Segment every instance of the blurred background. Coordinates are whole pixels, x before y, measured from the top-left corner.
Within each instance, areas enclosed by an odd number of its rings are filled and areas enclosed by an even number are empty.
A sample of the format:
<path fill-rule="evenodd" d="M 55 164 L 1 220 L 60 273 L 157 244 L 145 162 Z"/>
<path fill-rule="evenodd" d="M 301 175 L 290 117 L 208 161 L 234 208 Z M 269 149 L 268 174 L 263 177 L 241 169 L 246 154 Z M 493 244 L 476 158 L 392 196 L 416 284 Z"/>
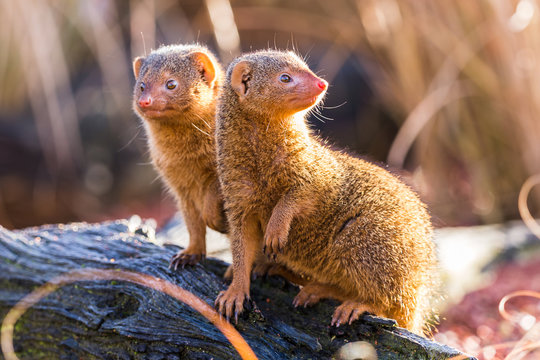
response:
<path fill-rule="evenodd" d="M 176 210 L 149 162 L 143 129 L 131 108 L 133 80 L 131 60 L 164 44 L 200 42 L 210 47 L 225 64 L 242 52 L 266 48 L 293 49 L 305 57 L 311 68 L 331 84 L 321 117 L 309 119 L 313 126 L 336 145 L 398 169 L 428 204 L 437 227 L 496 224 L 518 219 L 518 193 L 526 178 L 540 172 L 540 29 L 539 2 L 532 0 L 466 0 L 444 1 L 404 0 L 182 0 L 101 0 L 85 1 L 5 0 L 0 2 L 0 225 L 12 229 L 47 223 L 115 219 L 136 213 L 164 224 Z M 486 328 L 473 327 L 457 341 L 459 330 L 443 332 L 445 343 L 480 345 L 479 338 L 487 339 Z M 470 308 L 459 308 L 454 316 L 468 322 L 480 303 L 472 298 Z M 540 209 L 540 190 L 533 189 L 528 202 L 534 216 Z M 456 253 L 458 259 L 476 238 L 473 234 Z M 540 267 L 523 267 L 522 276 Z M 506 289 L 494 298 L 494 307 Z M 540 276 L 534 286 L 540 288 Z"/>
<path fill-rule="evenodd" d="M 174 203 L 166 197 L 146 154 L 145 136 L 131 108 L 133 79 L 130 60 L 163 44 L 201 42 L 215 51 L 225 64 L 241 52 L 265 48 L 294 49 L 306 57 L 310 66 L 331 84 L 322 115 L 330 119 L 311 119 L 311 123 L 336 145 L 407 171 L 409 179 L 428 204 L 438 226 L 497 223 L 518 218 L 517 195 L 522 182 L 530 175 L 540 171 L 540 71 L 540 20 L 536 0 L 423 1 L 407 0 L 312 0 L 286 1 L 212 0 L 50 1 L 1 1 L 0 7 L 0 224 L 11 229 L 46 223 L 124 217 L 134 213 L 154 217 L 161 223 L 175 211 Z M 540 206 L 540 191 L 533 191 L 529 203 L 533 211 Z"/>

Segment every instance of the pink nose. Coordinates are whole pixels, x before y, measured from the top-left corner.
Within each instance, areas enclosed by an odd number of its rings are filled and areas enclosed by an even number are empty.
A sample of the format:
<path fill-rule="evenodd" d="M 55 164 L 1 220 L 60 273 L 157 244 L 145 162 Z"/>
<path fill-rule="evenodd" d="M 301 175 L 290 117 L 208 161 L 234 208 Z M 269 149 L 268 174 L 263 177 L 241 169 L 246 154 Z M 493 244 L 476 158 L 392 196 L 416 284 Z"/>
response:
<path fill-rule="evenodd" d="M 326 81 L 321 79 L 321 80 L 318 81 L 317 85 L 321 90 L 325 90 L 327 88 L 328 84 Z"/>
<path fill-rule="evenodd" d="M 149 96 L 141 96 L 138 102 L 139 102 L 139 106 L 142 108 L 149 107 L 152 103 L 152 98 Z"/>

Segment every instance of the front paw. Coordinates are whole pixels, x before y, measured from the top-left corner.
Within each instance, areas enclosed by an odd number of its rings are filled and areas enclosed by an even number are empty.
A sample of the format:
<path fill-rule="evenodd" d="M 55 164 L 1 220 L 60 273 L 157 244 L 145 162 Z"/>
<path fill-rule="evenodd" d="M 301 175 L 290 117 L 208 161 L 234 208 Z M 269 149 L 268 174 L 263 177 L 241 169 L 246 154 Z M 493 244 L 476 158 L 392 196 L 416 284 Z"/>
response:
<path fill-rule="evenodd" d="M 220 292 L 218 296 L 215 301 L 215 306 L 220 314 L 226 316 L 228 321 L 234 313 L 235 322 L 238 323 L 238 315 L 242 313 L 244 309 L 244 303 L 248 308 L 250 300 L 249 295 L 245 292 L 236 290 L 229 287 L 227 290 Z"/>
<path fill-rule="evenodd" d="M 180 265 L 183 269 L 187 265 L 195 265 L 205 258 L 205 254 L 202 252 L 194 252 L 187 250 L 180 251 L 172 257 L 169 265 L 169 269 L 177 270 Z"/>
<path fill-rule="evenodd" d="M 282 253 L 287 242 L 288 235 L 288 231 L 282 227 L 274 226 L 268 226 L 268 227 L 265 233 L 264 240 L 263 252 L 275 262 L 277 254 Z"/>

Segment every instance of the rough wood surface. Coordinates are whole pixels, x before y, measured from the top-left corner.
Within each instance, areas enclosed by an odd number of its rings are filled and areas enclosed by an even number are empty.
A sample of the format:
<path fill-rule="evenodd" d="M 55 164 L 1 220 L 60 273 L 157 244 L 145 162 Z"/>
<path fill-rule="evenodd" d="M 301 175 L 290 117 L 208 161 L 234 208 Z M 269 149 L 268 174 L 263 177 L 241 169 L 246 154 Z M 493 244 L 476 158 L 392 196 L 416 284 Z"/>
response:
<path fill-rule="evenodd" d="M 163 293 L 126 282 L 114 281 L 84 281 L 61 288 L 36 304 L 15 325 L 15 349 L 20 359 L 233 359 L 240 357 L 220 331 L 194 310 Z M 127 220 L 97 224 L 52 225 L 9 232 L 0 226 L 0 315 L 2 319 L 15 303 L 38 286 L 65 272 L 86 267 L 130 270 L 148 274 L 167 280 L 195 294 L 211 305 L 219 292 L 228 285 L 221 278 L 228 264 L 209 258 L 203 264 L 173 272 L 168 269 L 168 261 L 178 248 L 174 246 L 159 246 L 149 240 L 144 229 L 131 227 Z M 255 280 L 251 288 L 251 294 L 258 308 L 243 315 L 236 327 L 260 359 L 329 359 L 346 343 L 361 340 L 367 341 L 376 347 L 378 359 L 447 359 L 460 353 L 456 350 L 419 337 L 394 326 L 393 321 L 367 316 L 350 326 L 329 327 L 330 319 L 336 302 L 324 301 L 313 307 L 296 309 L 291 305 L 298 288 L 278 277 Z"/>

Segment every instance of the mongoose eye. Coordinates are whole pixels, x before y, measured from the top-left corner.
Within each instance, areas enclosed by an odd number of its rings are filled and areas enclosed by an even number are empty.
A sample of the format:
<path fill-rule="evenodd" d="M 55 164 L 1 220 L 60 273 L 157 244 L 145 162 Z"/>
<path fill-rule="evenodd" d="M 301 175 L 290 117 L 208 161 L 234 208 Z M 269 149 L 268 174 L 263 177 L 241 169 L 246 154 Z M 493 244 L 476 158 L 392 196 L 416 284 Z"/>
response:
<path fill-rule="evenodd" d="M 144 83 L 141 83 L 140 86 L 140 90 L 143 91 L 145 90 L 146 86 Z"/>
<path fill-rule="evenodd" d="M 279 79 L 280 81 L 284 83 L 288 83 L 292 81 L 292 77 L 291 79 L 290 75 L 286 74 L 282 74 Z"/>
<path fill-rule="evenodd" d="M 166 84 L 167 88 L 167 89 L 172 90 L 176 88 L 177 86 L 177 81 L 175 80 L 168 80 Z"/>

